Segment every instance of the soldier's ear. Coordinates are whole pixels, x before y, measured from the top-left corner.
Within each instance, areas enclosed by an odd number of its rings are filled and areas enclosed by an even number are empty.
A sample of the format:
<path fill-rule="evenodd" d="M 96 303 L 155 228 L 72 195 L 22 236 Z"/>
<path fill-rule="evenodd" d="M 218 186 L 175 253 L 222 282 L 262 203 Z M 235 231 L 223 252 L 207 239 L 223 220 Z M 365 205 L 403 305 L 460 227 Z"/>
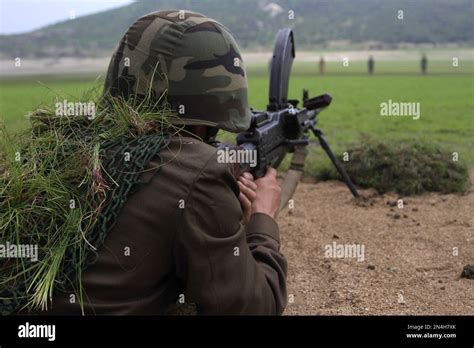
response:
<path fill-rule="evenodd" d="M 218 128 L 200 125 L 199 126 L 195 126 L 194 130 L 194 134 L 195 134 L 206 142 L 211 141 L 213 141 L 218 132 Z"/>
<path fill-rule="evenodd" d="M 194 126 L 194 134 L 198 136 L 200 138 L 204 140 L 208 139 L 207 138 L 207 128 L 209 127 L 200 125 L 198 126 Z"/>
<path fill-rule="evenodd" d="M 219 130 L 218 128 L 214 127 L 205 127 L 207 128 L 207 132 L 205 140 L 206 139 L 208 141 L 214 141 L 217 134 Z"/>
<path fill-rule="evenodd" d="M 219 129 L 218 128 L 201 125 L 187 125 L 189 126 L 185 126 L 183 134 L 187 136 L 193 136 L 197 137 L 201 139 L 205 142 L 214 141 Z"/>

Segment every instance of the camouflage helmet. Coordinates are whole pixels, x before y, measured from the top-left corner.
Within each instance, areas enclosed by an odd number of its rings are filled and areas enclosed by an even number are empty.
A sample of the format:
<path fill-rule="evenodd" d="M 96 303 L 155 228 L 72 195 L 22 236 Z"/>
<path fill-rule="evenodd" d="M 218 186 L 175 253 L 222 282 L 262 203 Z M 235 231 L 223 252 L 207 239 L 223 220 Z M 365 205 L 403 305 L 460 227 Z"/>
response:
<path fill-rule="evenodd" d="M 219 22 L 194 12 L 178 10 L 153 12 L 140 18 L 130 27 L 120 42 L 110 61 L 105 83 L 105 91 L 115 96 L 144 98 L 148 94 L 155 102 L 166 90 L 166 100 L 178 116 L 173 122 L 178 124 L 211 126 L 234 132 L 242 131 L 248 129 L 251 115 L 247 99 L 247 83 L 245 71 L 239 49 L 229 30 Z"/>

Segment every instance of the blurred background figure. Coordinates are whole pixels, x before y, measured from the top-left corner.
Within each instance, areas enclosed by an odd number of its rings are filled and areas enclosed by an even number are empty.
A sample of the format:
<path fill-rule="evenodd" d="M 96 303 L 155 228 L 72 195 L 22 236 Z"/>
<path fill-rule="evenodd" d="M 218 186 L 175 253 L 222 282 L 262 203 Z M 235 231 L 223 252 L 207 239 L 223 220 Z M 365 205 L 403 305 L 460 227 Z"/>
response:
<path fill-rule="evenodd" d="M 321 56 L 319 63 L 319 74 L 322 75 L 324 74 L 325 66 L 325 62 L 323 57 Z"/>
<path fill-rule="evenodd" d="M 427 72 L 427 66 L 428 62 L 427 57 L 425 53 L 423 53 L 421 60 L 421 70 L 422 74 L 426 74 Z"/>
<path fill-rule="evenodd" d="M 373 74 L 374 68 L 374 59 L 372 55 L 370 55 L 368 61 L 368 72 L 371 76 Z"/>

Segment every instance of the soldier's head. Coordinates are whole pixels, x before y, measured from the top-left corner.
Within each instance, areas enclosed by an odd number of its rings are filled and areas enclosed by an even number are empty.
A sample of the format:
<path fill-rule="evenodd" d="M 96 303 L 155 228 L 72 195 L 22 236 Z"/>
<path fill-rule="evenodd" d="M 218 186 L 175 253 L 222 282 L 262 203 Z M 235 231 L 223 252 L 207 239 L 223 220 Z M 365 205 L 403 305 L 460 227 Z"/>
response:
<path fill-rule="evenodd" d="M 206 126 L 236 132 L 245 130 L 249 127 L 251 113 L 248 106 L 246 74 L 238 46 L 229 30 L 220 23 L 201 14 L 189 11 L 172 10 L 153 12 L 139 19 L 130 27 L 121 40 L 110 62 L 105 83 L 105 91 L 115 97 L 121 96 L 126 99 L 132 98 L 140 100 L 148 96 L 152 102 L 156 102 L 163 95 L 165 101 L 176 111 L 177 118 L 173 117 L 171 121 L 176 124 Z"/>

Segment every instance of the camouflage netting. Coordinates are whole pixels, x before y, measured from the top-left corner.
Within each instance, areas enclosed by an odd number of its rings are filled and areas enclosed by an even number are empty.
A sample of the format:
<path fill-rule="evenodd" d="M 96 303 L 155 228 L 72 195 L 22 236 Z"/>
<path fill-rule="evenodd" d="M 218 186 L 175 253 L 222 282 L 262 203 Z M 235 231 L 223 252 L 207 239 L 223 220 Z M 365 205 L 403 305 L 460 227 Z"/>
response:
<path fill-rule="evenodd" d="M 115 105 L 99 112 L 99 116 L 92 121 L 82 117 L 56 117 L 52 109 L 37 110 L 32 116 L 33 129 L 22 141 L 15 139 L 21 148 L 21 161 L 15 161 L 14 152 L 16 145 L 6 152 L 6 157 L 2 159 L 4 171 L 0 177 L 0 211 L 1 241 L 24 245 L 38 245 L 38 261 L 22 258 L 5 258 L 0 261 L 0 314 L 7 315 L 22 309 L 46 309 L 56 290 L 74 292 L 82 305 L 81 273 L 97 259 L 97 253 L 127 198 L 140 184 L 140 176 L 151 159 L 159 155 L 159 151 L 167 145 L 171 128 L 166 128 L 164 119 L 166 112 L 154 113 L 141 112 L 127 104 L 115 101 Z"/>

